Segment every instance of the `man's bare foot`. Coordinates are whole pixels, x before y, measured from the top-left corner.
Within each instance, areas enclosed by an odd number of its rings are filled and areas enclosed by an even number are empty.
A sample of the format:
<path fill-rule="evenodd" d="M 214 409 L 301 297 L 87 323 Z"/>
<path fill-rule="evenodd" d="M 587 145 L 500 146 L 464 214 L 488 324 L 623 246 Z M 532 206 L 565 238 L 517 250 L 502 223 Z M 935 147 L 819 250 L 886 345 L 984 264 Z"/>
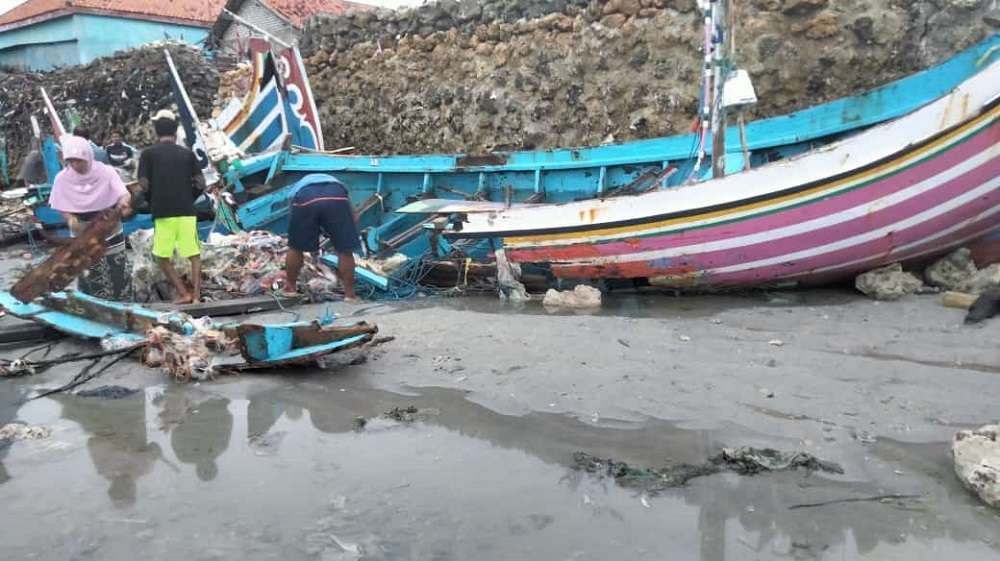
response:
<path fill-rule="evenodd" d="M 298 291 L 281 290 L 280 292 L 280 296 L 286 298 L 298 298 L 302 296 Z"/>
<path fill-rule="evenodd" d="M 178 305 L 189 304 L 193 303 L 193 297 L 188 294 L 184 294 L 179 296 L 172 302 Z"/>
<path fill-rule="evenodd" d="M 344 301 L 346 303 L 357 303 L 361 301 L 355 296 L 351 296 L 349 297 L 345 296 Z"/>

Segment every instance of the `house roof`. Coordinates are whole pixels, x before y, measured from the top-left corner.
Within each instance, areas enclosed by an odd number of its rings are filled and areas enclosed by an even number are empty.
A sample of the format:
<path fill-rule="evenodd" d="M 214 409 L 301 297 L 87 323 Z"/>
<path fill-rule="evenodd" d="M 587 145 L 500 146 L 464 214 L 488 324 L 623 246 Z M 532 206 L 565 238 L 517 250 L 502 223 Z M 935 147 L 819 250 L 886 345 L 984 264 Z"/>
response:
<path fill-rule="evenodd" d="M 165 20 L 196 25 L 209 26 L 217 19 L 225 0 L 29 0 L 0 16 L 0 31 L 74 13 L 97 13 L 142 19 Z"/>
<path fill-rule="evenodd" d="M 369 10 L 370 6 L 343 0 L 263 0 L 263 2 L 289 20 L 297 27 L 301 28 L 309 17 L 319 14 L 342 14 L 354 10 Z"/>
<path fill-rule="evenodd" d="M 305 22 L 309 17 L 320 14 L 342 14 L 350 11 L 371 10 L 372 6 L 346 0 L 258 0 L 297 28 L 302 28 Z M 222 13 L 213 27 L 212 36 L 217 42 L 234 21 Z M 238 15 L 246 0 L 226 0 L 224 8 Z"/>

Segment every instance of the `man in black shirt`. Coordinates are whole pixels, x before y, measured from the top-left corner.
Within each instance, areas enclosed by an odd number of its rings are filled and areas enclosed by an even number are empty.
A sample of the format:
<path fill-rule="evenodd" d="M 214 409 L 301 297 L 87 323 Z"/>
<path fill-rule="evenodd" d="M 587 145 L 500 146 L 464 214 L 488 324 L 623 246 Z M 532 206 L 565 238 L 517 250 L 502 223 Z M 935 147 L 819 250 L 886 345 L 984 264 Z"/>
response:
<path fill-rule="evenodd" d="M 176 143 L 177 121 L 165 112 L 159 112 L 153 123 L 159 142 L 142 151 L 137 173 L 141 189 L 147 194 L 154 225 L 153 253 L 161 269 L 175 289 L 175 303 L 181 304 L 200 301 L 201 291 L 201 275 L 200 246 L 194 202 L 205 188 L 204 178 L 194 153 Z M 174 268 L 172 262 L 175 251 L 183 258 L 191 259 L 192 285 L 190 291 Z"/>

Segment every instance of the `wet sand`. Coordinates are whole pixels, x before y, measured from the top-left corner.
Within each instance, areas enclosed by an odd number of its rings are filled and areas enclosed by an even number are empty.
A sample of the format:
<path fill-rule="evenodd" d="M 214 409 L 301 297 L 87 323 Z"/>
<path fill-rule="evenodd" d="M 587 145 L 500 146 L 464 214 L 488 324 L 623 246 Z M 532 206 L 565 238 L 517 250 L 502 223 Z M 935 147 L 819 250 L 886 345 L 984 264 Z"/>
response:
<path fill-rule="evenodd" d="M 619 296 L 597 313 L 549 313 L 536 304 L 517 308 L 487 298 L 329 306 L 345 320 L 368 319 L 397 340 L 377 348 L 359 365 L 356 353 L 343 356 L 327 369 L 258 374 L 182 386 L 134 363 L 123 363 L 86 387 L 115 384 L 142 390 L 119 401 L 66 395 L 25 402 L 25 395 L 69 380 L 79 370 L 72 366 L 17 380 L 0 380 L 0 421 L 18 420 L 55 429 L 49 440 L 15 443 L 0 450 L 0 501 L 5 507 L 2 558 L 63 559 L 591 559 L 1000 559 L 1000 514 L 982 506 L 962 488 L 951 471 L 948 443 L 956 430 L 997 420 L 1000 371 L 997 319 L 980 327 L 962 326 L 962 312 L 941 307 L 932 295 L 879 304 L 839 290 L 715 297 Z M 843 465 L 844 476 L 798 472 L 747 477 L 718 475 L 692 480 L 688 486 L 652 498 L 570 470 L 572 452 L 583 451 L 650 467 L 703 460 L 723 447 L 741 444 L 800 450 Z M 427 413 L 412 426 L 379 419 L 356 433 L 354 419 L 413 404 Z M 794 509 L 789 507 L 888 494 L 919 495 L 916 499 L 846 502 Z M 297 309 L 303 319 L 321 315 L 326 305 Z M 53 353 L 83 348 L 74 341 L 62 341 Z M 276 312 L 263 317 L 287 322 L 290 315 Z"/>

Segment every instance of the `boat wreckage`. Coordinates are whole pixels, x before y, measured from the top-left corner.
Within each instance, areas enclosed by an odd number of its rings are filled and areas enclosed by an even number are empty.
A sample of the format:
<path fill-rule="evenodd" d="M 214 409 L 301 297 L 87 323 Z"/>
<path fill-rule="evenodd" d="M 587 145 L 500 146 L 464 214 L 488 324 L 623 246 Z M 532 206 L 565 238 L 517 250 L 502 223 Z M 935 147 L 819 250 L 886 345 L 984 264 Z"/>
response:
<path fill-rule="evenodd" d="M 984 237 L 998 235 L 997 97 L 1000 93 L 1000 33 L 936 66 L 862 94 L 822 104 L 791 114 L 728 128 L 725 113 L 753 104 L 757 99 L 746 72 L 728 70 L 724 3 L 713 3 L 704 52 L 706 60 L 699 133 L 586 148 L 473 155 L 358 156 L 325 149 L 309 82 L 296 48 L 276 48 L 262 38 L 249 42 L 252 85 L 243 100 L 232 100 L 216 118 L 202 121 L 195 113 L 168 52 L 166 59 L 187 144 L 199 155 L 210 183 L 218 182 L 223 189 L 203 200 L 203 234 L 266 231 L 280 235 L 287 231 L 289 205 L 297 180 L 310 173 L 332 173 L 349 186 L 364 241 L 357 276 L 375 299 L 482 290 L 507 292 L 511 283 L 533 291 L 564 282 L 623 279 L 634 284 L 696 290 L 764 286 L 812 285 L 830 282 L 894 262 L 928 259 Z M 125 229 L 144 227 L 141 212 Z M 35 212 L 44 223 L 50 219 L 43 204 Z M 336 264 L 326 255 L 320 263 Z"/>
<path fill-rule="evenodd" d="M 4 290 L 0 295 L 0 307 L 12 316 L 39 323 L 66 335 L 99 342 L 105 350 L 141 350 L 143 364 L 161 369 L 181 381 L 206 379 L 221 374 L 299 365 L 312 365 L 334 353 L 370 343 L 377 332 L 377 327 L 363 322 L 339 326 L 331 315 L 314 321 L 277 324 L 246 322 L 221 323 L 208 318 L 196 319 L 185 313 L 173 311 L 161 312 L 133 304 L 108 301 L 73 291 L 55 292 L 26 303 Z"/>

